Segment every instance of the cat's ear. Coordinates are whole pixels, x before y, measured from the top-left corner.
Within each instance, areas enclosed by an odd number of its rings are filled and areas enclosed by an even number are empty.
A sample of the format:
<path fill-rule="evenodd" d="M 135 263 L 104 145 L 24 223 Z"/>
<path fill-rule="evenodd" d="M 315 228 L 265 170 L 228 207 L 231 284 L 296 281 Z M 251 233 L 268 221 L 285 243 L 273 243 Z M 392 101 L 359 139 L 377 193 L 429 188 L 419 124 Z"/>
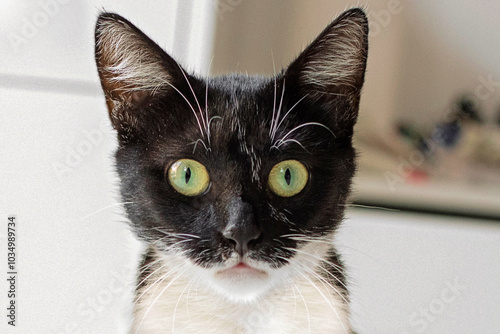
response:
<path fill-rule="evenodd" d="M 103 13 L 98 18 L 95 30 L 95 54 L 97 66 L 108 109 L 113 126 L 117 129 L 123 128 L 124 124 L 134 124 L 134 118 L 138 116 L 133 114 L 134 110 L 150 97 L 172 89 L 174 79 L 182 74 L 180 66 L 155 43 L 131 23 L 119 15 L 110 13 Z"/>
<path fill-rule="evenodd" d="M 299 87 L 300 93 L 306 95 L 313 100 L 321 103 L 332 104 L 337 103 L 339 98 L 348 99 L 356 111 L 358 106 L 360 93 L 364 80 L 368 47 L 368 20 L 362 9 L 355 8 L 347 11 L 342 14 L 321 32 L 319 36 L 309 45 L 285 71 L 286 85 L 291 81 L 295 87 Z"/>

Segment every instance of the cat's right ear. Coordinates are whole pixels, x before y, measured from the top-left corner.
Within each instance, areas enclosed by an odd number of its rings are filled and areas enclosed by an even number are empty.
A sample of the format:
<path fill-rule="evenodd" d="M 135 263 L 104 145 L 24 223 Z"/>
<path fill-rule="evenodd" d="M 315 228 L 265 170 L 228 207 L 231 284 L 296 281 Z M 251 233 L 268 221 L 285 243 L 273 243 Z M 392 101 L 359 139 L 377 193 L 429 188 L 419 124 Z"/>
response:
<path fill-rule="evenodd" d="M 132 125 L 137 121 L 139 107 L 152 96 L 168 90 L 174 86 L 173 79 L 182 75 L 182 68 L 154 42 L 127 20 L 117 14 L 109 13 L 102 13 L 97 20 L 95 31 L 95 58 L 111 121 L 115 129 L 130 133 Z"/>
<path fill-rule="evenodd" d="M 362 9 L 354 8 L 343 13 L 320 33 L 318 37 L 306 48 L 286 70 L 285 75 L 286 81 L 289 86 L 298 87 L 298 95 L 307 95 L 309 99 L 318 105 L 330 111 L 333 121 L 339 132 L 350 128 L 354 125 L 358 111 L 361 90 L 363 85 L 368 51 L 368 23 L 366 15 Z"/>

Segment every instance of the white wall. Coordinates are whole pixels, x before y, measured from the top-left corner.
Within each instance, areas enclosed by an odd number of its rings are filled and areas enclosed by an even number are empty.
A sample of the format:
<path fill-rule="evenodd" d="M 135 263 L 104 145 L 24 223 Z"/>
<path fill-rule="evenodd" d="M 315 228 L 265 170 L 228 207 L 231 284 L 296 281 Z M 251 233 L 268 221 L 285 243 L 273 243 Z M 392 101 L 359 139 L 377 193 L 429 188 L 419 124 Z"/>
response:
<path fill-rule="evenodd" d="M 480 103 L 489 118 L 500 109 L 500 68 L 498 63 L 500 27 L 498 23 L 500 10 L 498 1 L 451 1 L 372 0 L 363 2 L 318 0 L 311 2 L 296 0 L 288 1 L 284 0 L 274 1 L 257 0 L 253 1 L 234 1 L 237 5 L 228 7 L 223 16 L 219 18 L 214 51 L 213 72 L 220 73 L 235 71 L 273 75 L 273 57 L 277 69 L 287 65 L 335 16 L 347 7 L 364 6 L 370 18 L 369 56 L 358 129 L 365 133 L 385 133 L 393 127 L 393 121 L 406 120 L 422 125 L 429 125 L 443 118 L 453 99 L 463 93 L 475 93 L 478 88 L 481 93 Z M 482 87 L 490 76 L 496 84 L 492 87 Z"/>
<path fill-rule="evenodd" d="M 16 215 L 17 227 L 17 325 L 15 330 L 6 324 L 4 310 L 0 324 L 0 333 L 112 333 L 123 332 L 124 322 L 119 319 L 123 305 L 127 305 L 127 285 L 132 284 L 136 247 L 120 218 L 112 213 L 119 212 L 116 184 L 112 169 L 112 151 L 115 147 L 114 135 L 107 121 L 107 115 L 102 98 L 56 93 L 0 89 L 1 112 L 0 119 L 2 126 L 0 158 L 0 218 L 3 222 L 0 237 L 2 257 L 6 257 L 6 220 L 9 215 Z M 0 285 L 2 306 L 7 304 L 7 281 L 2 279 Z M 2 278 L 7 272 L 2 270 Z"/>
<path fill-rule="evenodd" d="M 399 70 L 397 108 L 393 115 L 421 124 L 426 125 L 443 119 L 449 109 L 453 98 L 464 93 L 469 93 L 477 99 L 486 116 L 490 119 L 498 115 L 500 108 L 500 65 L 497 58 L 500 53 L 500 44 L 498 40 L 500 29 L 498 22 L 500 18 L 500 3 L 494 0 L 478 1 L 402 1 L 406 7 L 401 13 L 405 21 L 402 43 L 402 61 Z M 493 84 L 488 84 L 491 78 Z"/>
<path fill-rule="evenodd" d="M 400 45 L 402 20 L 401 11 L 389 17 L 386 26 L 384 20 L 380 23 L 371 15 L 387 11 L 388 0 L 374 0 L 366 3 L 347 0 L 336 1 L 324 0 L 309 1 L 295 0 L 281 0 L 275 1 L 255 0 L 253 1 L 234 1 L 238 5 L 228 7 L 218 18 L 215 40 L 212 70 L 215 74 L 234 72 L 271 75 L 290 63 L 337 15 L 347 8 L 355 6 L 364 6 L 370 17 L 371 24 L 370 43 L 365 85 L 363 89 L 359 125 L 362 131 L 385 131 L 393 125 L 387 121 L 393 118 L 396 107 L 399 74 L 396 69 L 400 67 L 401 59 Z M 224 0 L 220 3 L 231 3 Z"/>
<path fill-rule="evenodd" d="M 0 181 L 0 248 L 5 251 L 0 256 L 6 259 L 7 217 L 16 215 L 17 253 L 17 327 L 7 326 L 6 315 L 7 297 L 6 260 L 2 262 L 0 289 L 2 307 L 0 333 L 124 333 L 127 324 L 122 317 L 127 311 L 133 285 L 139 245 L 132 238 L 124 223 L 125 218 L 115 214 L 121 211 L 111 155 L 116 145 L 101 92 L 94 60 L 94 24 L 100 10 L 116 12 L 132 21 L 182 63 L 189 63 L 187 68 L 206 74 L 211 52 L 211 39 L 216 6 L 213 0 L 204 2 L 168 0 L 143 2 L 133 1 L 118 1 L 50 0 L 30 1 L 0 0 L 0 103 Z"/>
<path fill-rule="evenodd" d="M 3 60 L 0 64 L 1 84 L 6 82 L 5 74 L 64 79 L 83 81 L 97 84 L 97 79 L 94 57 L 94 36 L 93 32 L 97 16 L 102 10 L 120 14 L 139 27 L 162 47 L 182 63 L 186 62 L 189 68 L 202 73 L 206 73 L 210 59 L 216 5 L 213 0 L 203 2 L 170 0 L 151 0 L 146 2 L 107 0 L 50 0 L 30 1 L 0 0 L 0 56 Z"/>
<path fill-rule="evenodd" d="M 353 321 L 359 333 L 402 334 L 445 334 L 468 333 L 495 334 L 500 327 L 498 312 L 500 301 L 500 290 L 497 285 L 500 280 L 500 267 L 498 263 L 500 251 L 500 222 L 458 217 L 415 214 L 382 210 L 357 210 L 353 209 L 340 232 L 337 243 L 344 254 L 344 259 L 349 269 L 352 300 Z"/>

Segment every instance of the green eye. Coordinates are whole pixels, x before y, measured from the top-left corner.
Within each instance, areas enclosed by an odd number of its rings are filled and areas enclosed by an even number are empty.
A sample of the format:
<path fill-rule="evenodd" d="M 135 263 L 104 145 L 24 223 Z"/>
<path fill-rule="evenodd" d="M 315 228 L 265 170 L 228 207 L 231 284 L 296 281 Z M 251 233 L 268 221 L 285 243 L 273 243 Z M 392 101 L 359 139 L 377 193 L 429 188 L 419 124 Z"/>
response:
<path fill-rule="evenodd" d="M 168 180 L 175 190 L 186 196 L 195 196 L 204 193 L 208 188 L 210 184 L 210 177 L 205 167 L 200 163 L 194 160 L 188 159 L 181 159 L 171 165 L 168 171 Z"/>
<path fill-rule="evenodd" d="M 286 160 L 275 165 L 272 169 L 269 175 L 268 184 L 271 190 L 276 194 L 282 197 L 290 197 L 295 195 L 302 191 L 308 180 L 308 172 L 305 166 L 297 160 Z"/>

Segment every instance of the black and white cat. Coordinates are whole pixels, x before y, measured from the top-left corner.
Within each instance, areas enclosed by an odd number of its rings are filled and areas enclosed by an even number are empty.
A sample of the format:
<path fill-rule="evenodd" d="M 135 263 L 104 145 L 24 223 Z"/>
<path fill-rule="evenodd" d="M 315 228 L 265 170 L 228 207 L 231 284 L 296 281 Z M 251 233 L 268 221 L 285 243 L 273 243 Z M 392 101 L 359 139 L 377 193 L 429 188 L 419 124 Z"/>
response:
<path fill-rule="evenodd" d="M 96 61 L 111 121 L 118 134 L 119 147 L 116 153 L 116 167 L 121 180 L 121 193 L 131 225 L 138 238 L 149 245 L 139 269 L 131 333 L 353 333 L 349 319 L 348 297 L 341 261 L 332 244 L 333 236 L 342 219 L 355 167 L 355 154 L 352 144 L 353 128 L 356 122 L 367 57 L 368 20 L 361 9 L 350 9 L 336 19 L 286 68 L 271 78 L 235 74 L 210 78 L 201 78 L 189 74 L 173 59 L 131 23 L 116 14 L 104 13 L 98 19 L 96 29 Z"/>

